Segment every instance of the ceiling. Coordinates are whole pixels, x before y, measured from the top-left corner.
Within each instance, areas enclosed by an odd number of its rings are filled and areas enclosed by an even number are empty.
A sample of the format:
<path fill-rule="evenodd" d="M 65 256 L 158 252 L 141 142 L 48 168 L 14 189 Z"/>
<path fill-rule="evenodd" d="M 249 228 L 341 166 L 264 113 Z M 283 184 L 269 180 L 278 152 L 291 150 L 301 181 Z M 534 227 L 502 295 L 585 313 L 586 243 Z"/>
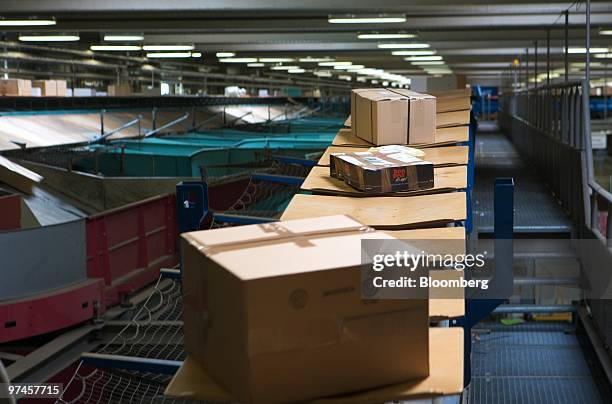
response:
<path fill-rule="evenodd" d="M 215 52 L 222 51 L 235 52 L 238 57 L 330 57 L 410 77 L 428 75 L 425 70 L 377 46 L 381 42 L 411 42 L 426 43 L 439 55 L 454 74 L 466 75 L 468 79 L 497 78 L 508 69 L 515 58 L 521 59 L 520 66 L 526 66 L 525 52 L 528 48 L 531 69 L 535 64 L 535 40 L 538 47 L 538 68 L 540 72 L 546 70 L 547 36 L 550 32 L 550 52 L 551 70 L 564 67 L 564 10 L 569 10 L 569 47 L 585 47 L 585 3 L 549 1 L 461 1 L 439 0 L 420 1 L 390 0 L 367 1 L 325 0 L 298 1 L 256 0 L 179 1 L 139 0 L 72 1 L 64 0 L 21 0 L 0 3 L 0 14 L 6 18 L 15 17 L 48 16 L 57 18 L 57 25 L 45 28 L 35 28 L 36 32 L 50 31 L 81 34 L 80 42 L 71 46 L 87 49 L 89 45 L 102 43 L 104 33 L 143 33 L 148 44 L 193 44 L 204 58 L 191 62 L 228 68 L 218 63 Z M 591 47 L 612 48 L 612 35 L 599 35 L 600 28 L 612 28 L 612 2 L 591 1 Z M 406 22 L 386 24 L 330 24 L 328 16 L 345 14 L 367 15 L 376 14 L 400 14 L 406 16 Z M 395 40 L 358 39 L 358 33 L 390 33 L 402 32 L 416 34 L 415 39 Z M 593 78 L 607 76 L 606 61 L 612 66 L 612 59 L 594 59 Z M 571 54 L 569 60 L 573 67 L 572 76 L 579 77 L 583 74 L 576 62 L 584 61 L 584 54 Z M 28 29 L 6 28 L 5 39 L 11 41 Z M 317 64 L 298 64 L 309 73 Z M 245 66 L 232 64 L 231 69 L 249 70 Z"/>

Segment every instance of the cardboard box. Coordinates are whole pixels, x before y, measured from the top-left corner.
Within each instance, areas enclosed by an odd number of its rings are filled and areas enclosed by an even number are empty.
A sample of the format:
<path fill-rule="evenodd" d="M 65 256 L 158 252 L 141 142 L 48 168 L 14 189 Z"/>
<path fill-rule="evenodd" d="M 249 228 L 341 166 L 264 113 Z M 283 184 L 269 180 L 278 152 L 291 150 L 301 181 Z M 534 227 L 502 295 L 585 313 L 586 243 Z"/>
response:
<path fill-rule="evenodd" d="M 382 193 L 414 191 L 434 188 L 434 175 L 432 163 L 404 153 L 395 153 L 390 150 L 388 153 L 380 152 L 363 151 L 343 153 L 330 153 L 330 176 L 343 180 L 348 184 L 361 191 L 368 193 L 382 194 Z"/>
<path fill-rule="evenodd" d="M 428 351 L 428 299 L 392 300 L 361 300 L 361 239 L 395 239 L 386 233 L 371 230 L 349 217 L 340 215 L 275 223 L 226 228 L 182 234 L 182 247 L 185 346 L 189 356 L 203 364 L 211 378 L 240 402 L 267 403 L 301 401 L 375 387 L 427 376 L 429 372 Z M 396 360 L 400 356 L 411 360 Z"/>
<path fill-rule="evenodd" d="M 31 80 L 19 79 L 2 79 L 0 82 L 0 95 L 9 96 L 32 96 L 32 85 Z"/>
<path fill-rule="evenodd" d="M 41 89 L 41 96 L 56 96 L 57 94 L 57 86 L 56 81 L 52 80 L 34 80 L 36 81 L 32 81 L 32 87 L 39 88 Z"/>
<path fill-rule="evenodd" d="M 68 93 L 67 90 L 67 81 L 65 80 L 55 80 L 56 86 L 56 95 L 62 97 L 66 97 Z"/>
<path fill-rule="evenodd" d="M 356 89 L 351 93 L 351 122 L 353 134 L 364 140 L 377 145 L 404 144 L 433 143 L 435 138 L 436 112 L 435 97 L 406 90 L 370 89 Z"/>
<path fill-rule="evenodd" d="M 112 85 L 109 85 L 107 89 L 107 95 L 110 96 L 128 96 L 132 95 L 132 90 L 130 85 L 128 84 L 116 84 Z"/>

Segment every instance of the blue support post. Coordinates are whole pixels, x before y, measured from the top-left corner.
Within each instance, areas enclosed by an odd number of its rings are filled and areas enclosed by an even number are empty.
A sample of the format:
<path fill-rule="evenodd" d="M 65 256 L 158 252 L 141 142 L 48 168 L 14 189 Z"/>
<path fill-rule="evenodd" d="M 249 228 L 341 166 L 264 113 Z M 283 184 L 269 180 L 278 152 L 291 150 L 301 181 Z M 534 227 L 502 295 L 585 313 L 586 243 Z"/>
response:
<path fill-rule="evenodd" d="M 467 145 L 468 147 L 468 155 L 467 178 L 466 201 L 467 210 L 466 215 L 466 234 L 471 234 L 473 227 L 472 193 L 474 185 L 475 175 L 475 135 L 477 124 L 473 109 L 470 114 L 469 136 Z"/>
<path fill-rule="evenodd" d="M 126 356 L 92 353 L 82 353 L 81 358 L 84 364 L 101 368 L 114 369 L 129 370 L 147 373 L 153 373 L 170 375 L 174 375 L 182 365 L 182 361 L 177 361 Z"/>
<path fill-rule="evenodd" d="M 176 186 L 177 210 L 179 233 L 201 230 L 202 226 L 210 217 L 209 207 L 208 188 L 207 183 L 203 182 L 181 182 Z"/>
<path fill-rule="evenodd" d="M 466 298 L 465 304 L 465 316 L 453 322 L 453 326 L 460 326 L 464 328 L 464 386 L 468 386 L 471 380 L 471 328 L 487 316 L 504 301 L 500 296 L 510 295 L 512 291 L 513 250 L 512 246 L 513 232 L 514 202 L 514 182 L 512 178 L 499 178 L 495 180 L 494 201 L 495 273 L 489 284 L 489 289 L 495 295 L 488 297 L 477 296 Z"/>

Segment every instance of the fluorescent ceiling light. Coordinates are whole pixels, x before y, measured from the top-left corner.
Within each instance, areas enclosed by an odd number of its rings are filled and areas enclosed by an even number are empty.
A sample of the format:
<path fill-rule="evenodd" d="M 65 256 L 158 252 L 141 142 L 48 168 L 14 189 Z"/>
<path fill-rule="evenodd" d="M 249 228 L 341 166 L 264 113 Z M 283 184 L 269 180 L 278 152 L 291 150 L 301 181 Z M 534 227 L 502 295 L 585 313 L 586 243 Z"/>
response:
<path fill-rule="evenodd" d="M 600 54 L 595 54 L 594 57 L 599 59 L 603 59 L 612 58 L 612 53 L 598 53 Z"/>
<path fill-rule="evenodd" d="M 191 52 L 155 52 L 153 53 L 147 53 L 146 56 L 148 58 L 187 58 L 191 57 Z"/>
<path fill-rule="evenodd" d="M 434 50 L 402 50 L 400 51 L 394 51 L 393 50 L 392 55 L 397 56 L 410 56 L 429 55 L 433 55 L 437 52 Z"/>
<path fill-rule="evenodd" d="M 429 48 L 430 46 L 429 44 L 421 43 L 380 43 L 382 44 L 378 44 L 378 48 L 385 49 L 416 49 Z"/>
<path fill-rule="evenodd" d="M 235 56 L 235 53 L 233 52 L 217 52 L 216 55 L 217 58 L 230 58 Z"/>
<path fill-rule="evenodd" d="M 0 26 L 9 26 L 13 27 L 26 26 L 49 26 L 56 25 L 56 21 L 53 19 L 36 19 L 0 19 Z"/>
<path fill-rule="evenodd" d="M 29 42 L 64 42 L 79 41 L 80 37 L 77 35 L 20 35 L 19 38 L 20 41 Z"/>
<path fill-rule="evenodd" d="M 335 61 L 332 61 L 328 62 L 319 62 L 318 65 L 321 66 L 333 67 L 334 66 L 345 66 L 352 65 L 352 62 L 342 61 L 344 62 Z"/>
<path fill-rule="evenodd" d="M 339 70 L 350 70 L 348 69 L 354 70 L 363 69 L 366 67 L 363 65 L 337 65 L 339 66 L 334 66 L 334 69 Z"/>
<path fill-rule="evenodd" d="M 299 69 L 291 69 L 287 71 L 288 73 L 295 74 L 304 73 L 305 71 L 305 69 L 297 68 Z"/>
<path fill-rule="evenodd" d="M 115 35 L 113 34 L 109 34 L 104 36 L 104 41 L 140 41 L 144 40 L 144 35 L 128 34 L 123 35 L 119 34 Z"/>
<path fill-rule="evenodd" d="M 200 52 L 192 52 L 191 55 L 192 58 L 198 58 L 202 57 L 202 53 Z"/>
<path fill-rule="evenodd" d="M 416 36 L 415 34 L 397 33 L 371 33 L 367 34 L 358 34 L 358 39 L 398 39 L 415 38 Z"/>
<path fill-rule="evenodd" d="M 443 61 L 412 61 L 411 64 L 414 65 L 443 65 L 446 63 Z"/>
<path fill-rule="evenodd" d="M 262 58 L 258 58 L 259 62 L 268 63 L 272 63 L 289 62 L 293 62 L 294 60 L 293 58 L 273 57 L 266 57 Z"/>
<path fill-rule="evenodd" d="M 322 77 L 332 77 L 332 75 L 331 71 L 315 71 L 314 74 L 315 76 Z"/>
<path fill-rule="evenodd" d="M 191 45 L 144 45 L 143 48 L 146 51 L 178 51 L 193 50 L 195 46 Z"/>
<path fill-rule="evenodd" d="M 612 35 L 612 29 L 608 29 L 610 28 L 606 29 L 600 29 L 599 34 L 602 35 Z"/>
<path fill-rule="evenodd" d="M 304 63 L 310 63 L 329 62 L 334 60 L 332 58 L 320 57 L 308 57 L 304 58 L 299 58 L 298 61 Z"/>
<path fill-rule="evenodd" d="M 299 67 L 300 66 L 290 65 L 292 66 L 286 65 L 284 66 L 282 65 L 278 66 L 273 66 L 272 65 L 271 70 L 287 70 L 298 69 Z"/>
<path fill-rule="evenodd" d="M 253 63 L 257 62 L 257 58 L 222 58 L 218 60 L 220 61 L 218 62 L 225 63 Z"/>
<path fill-rule="evenodd" d="M 260 63 L 257 62 L 253 63 L 249 63 L 248 62 L 247 67 L 264 67 L 265 65 L 264 63 Z"/>
<path fill-rule="evenodd" d="M 392 15 L 390 14 L 382 14 L 378 15 L 333 15 L 328 17 L 328 23 L 351 24 L 365 24 L 388 23 L 401 23 L 406 21 L 405 15 L 397 14 Z"/>
<path fill-rule="evenodd" d="M 586 53 L 586 48 L 569 48 L 567 53 L 574 54 L 582 54 Z M 605 53 L 609 52 L 609 48 L 589 48 L 590 53 Z"/>
<path fill-rule="evenodd" d="M 138 51 L 142 50 L 142 47 L 137 45 L 92 45 L 91 47 L 90 45 L 90 50 L 95 51 Z"/>
<path fill-rule="evenodd" d="M 434 55 L 430 56 L 413 56 L 404 58 L 405 61 L 438 61 L 442 60 L 442 56 L 437 55 Z"/>
<path fill-rule="evenodd" d="M 352 80 L 352 76 L 348 75 L 340 75 L 339 74 L 338 79 L 343 80 L 350 81 Z"/>

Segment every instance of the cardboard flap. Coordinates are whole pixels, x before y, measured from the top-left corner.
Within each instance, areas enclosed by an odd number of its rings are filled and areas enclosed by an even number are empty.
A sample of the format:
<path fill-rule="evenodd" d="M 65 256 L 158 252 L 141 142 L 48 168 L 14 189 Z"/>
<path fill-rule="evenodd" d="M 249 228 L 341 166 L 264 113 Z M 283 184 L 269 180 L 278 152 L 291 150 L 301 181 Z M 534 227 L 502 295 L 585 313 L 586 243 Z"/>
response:
<path fill-rule="evenodd" d="M 460 394 L 463 390 L 463 330 L 459 328 L 429 328 L 430 359 L 430 374 L 427 378 L 413 380 L 393 385 L 346 395 L 316 400 L 313 402 L 321 404 L 362 404 L 436 397 L 443 395 L 453 395 Z M 169 397 L 188 400 L 197 400 L 228 403 L 237 401 L 228 392 L 212 380 L 202 365 L 188 356 L 167 387 L 164 394 Z"/>
<path fill-rule="evenodd" d="M 383 101 L 402 100 L 406 100 L 406 97 L 400 94 L 390 91 L 386 89 L 368 89 L 357 92 L 357 96 L 373 101 Z"/>

